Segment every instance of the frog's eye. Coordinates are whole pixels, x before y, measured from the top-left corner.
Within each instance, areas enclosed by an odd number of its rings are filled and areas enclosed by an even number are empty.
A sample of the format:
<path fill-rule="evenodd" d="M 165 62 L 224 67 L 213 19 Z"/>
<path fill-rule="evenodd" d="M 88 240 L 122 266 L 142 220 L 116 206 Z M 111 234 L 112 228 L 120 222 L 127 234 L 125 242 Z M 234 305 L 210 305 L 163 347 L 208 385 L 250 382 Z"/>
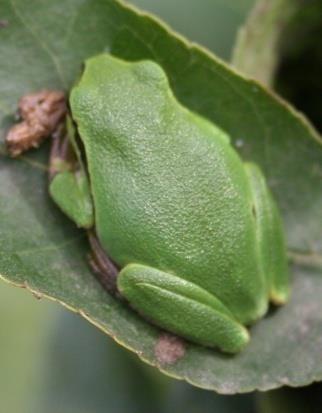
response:
<path fill-rule="evenodd" d="M 135 73 L 140 81 L 145 82 L 151 82 L 156 83 L 167 84 L 167 78 L 165 73 L 161 67 L 157 64 L 152 61 L 143 61 L 136 63 L 133 67 Z"/>

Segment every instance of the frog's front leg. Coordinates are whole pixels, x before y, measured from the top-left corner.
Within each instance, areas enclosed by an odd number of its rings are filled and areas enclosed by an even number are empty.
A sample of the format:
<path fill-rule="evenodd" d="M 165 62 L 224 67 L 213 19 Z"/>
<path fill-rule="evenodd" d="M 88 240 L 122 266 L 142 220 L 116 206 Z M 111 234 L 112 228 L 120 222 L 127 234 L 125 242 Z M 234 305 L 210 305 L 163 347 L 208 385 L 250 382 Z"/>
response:
<path fill-rule="evenodd" d="M 76 161 L 75 157 L 73 153 L 71 144 L 68 138 L 68 133 L 65 122 L 58 124 L 56 129 L 51 136 L 51 145 L 49 159 L 49 184 L 53 180 L 56 174 L 69 170 L 72 170 L 74 165 Z"/>
<path fill-rule="evenodd" d="M 264 177 L 258 167 L 248 162 L 245 166 L 251 185 L 253 197 L 253 211 L 256 222 L 256 230 L 258 242 L 260 258 L 262 266 L 267 282 L 268 293 L 270 300 L 276 304 L 284 304 L 288 299 L 290 290 L 289 285 L 288 267 L 286 249 L 282 224 L 278 209 L 270 192 Z"/>
<path fill-rule="evenodd" d="M 115 264 L 109 259 L 101 245 L 92 227 L 94 222 L 93 209 L 88 180 L 82 160 L 80 151 L 77 145 L 74 128 L 71 119 L 67 118 L 66 126 L 62 124 L 55 132 L 52 136 L 52 143 L 50 155 L 50 166 L 49 170 L 50 188 L 51 195 L 55 201 L 66 214 L 75 221 L 78 226 L 88 229 L 87 233 L 92 252 L 89 256 L 89 263 L 93 271 L 100 282 L 106 290 L 115 296 L 119 295 L 117 290 L 116 281 L 117 275 L 119 271 Z"/>
<path fill-rule="evenodd" d="M 50 194 L 61 210 L 75 222 L 77 226 L 84 228 L 91 228 L 94 224 L 94 214 L 88 178 L 82 162 L 80 151 L 76 144 L 75 131 L 71 120 L 67 117 L 66 126 L 58 128 L 53 136 L 53 140 L 50 157 L 50 166 L 49 171 L 50 183 L 49 190 Z"/>
<path fill-rule="evenodd" d="M 239 323 L 221 301 L 204 289 L 175 275 L 150 267 L 138 264 L 128 264 L 119 274 L 117 280 L 118 291 L 129 301 L 131 306 L 148 319 L 163 328 L 197 343 L 212 347 L 218 347 L 226 352 L 237 353 L 244 347 L 249 340 L 249 335 L 244 326 Z"/>
<path fill-rule="evenodd" d="M 52 140 L 49 163 L 49 190 L 52 197 L 57 204 L 80 228 L 93 228 L 94 220 L 93 208 L 88 180 L 76 139 L 76 133 L 71 118 L 68 116 L 63 93 L 52 91 L 42 91 L 22 98 L 19 106 L 22 113 L 23 122 L 12 128 L 6 140 L 9 153 L 13 156 L 17 156 L 31 147 L 36 146 L 46 137 L 50 135 Z M 116 281 L 118 270 L 103 251 L 93 231 L 89 230 L 88 233 L 92 251 L 90 263 L 93 270 L 105 288 L 113 294 L 117 294 Z"/>

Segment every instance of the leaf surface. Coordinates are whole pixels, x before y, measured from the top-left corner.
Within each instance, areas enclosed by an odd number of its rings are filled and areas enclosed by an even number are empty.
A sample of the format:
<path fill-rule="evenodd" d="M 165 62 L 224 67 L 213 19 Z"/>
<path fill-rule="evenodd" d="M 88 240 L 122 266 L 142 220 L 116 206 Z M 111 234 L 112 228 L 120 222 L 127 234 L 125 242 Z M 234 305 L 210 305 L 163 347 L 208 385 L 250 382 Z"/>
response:
<path fill-rule="evenodd" d="M 86 58 L 102 51 L 109 51 L 122 58 L 131 60 L 149 58 L 161 64 L 168 74 L 174 92 L 182 103 L 212 120 L 230 134 L 233 143 L 244 158 L 258 163 L 264 171 L 282 212 L 291 257 L 296 264 L 292 265 L 293 281 L 293 295 L 289 304 L 271 313 L 251 328 L 251 344 L 240 354 L 233 357 L 194 345 L 187 344 L 184 357 L 172 364 L 161 365 L 154 349 L 161 333 L 158 329 L 148 324 L 128 308 L 108 295 L 96 281 L 87 265 L 88 244 L 85 235 L 63 216 L 50 199 L 47 192 L 47 173 L 48 145 L 17 160 L 8 159 L 4 153 L 0 158 L 0 275 L 5 279 L 61 302 L 71 309 L 78 312 L 123 345 L 135 352 L 144 360 L 173 376 L 185 379 L 198 386 L 227 394 L 275 388 L 283 384 L 303 385 L 322 378 L 322 366 L 320 362 L 322 335 L 322 279 L 321 275 L 322 261 L 322 152 L 321 139 L 305 119 L 254 81 L 244 78 L 205 50 L 184 40 L 154 18 L 112 0 L 29 0 L 2 0 L 0 38 L 0 133 L 3 140 L 7 128 L 12 124 L 17 101 L 22 94 L 42 88 L 56 88 L 68 90 L 80 74 L 82 61 Z"/>

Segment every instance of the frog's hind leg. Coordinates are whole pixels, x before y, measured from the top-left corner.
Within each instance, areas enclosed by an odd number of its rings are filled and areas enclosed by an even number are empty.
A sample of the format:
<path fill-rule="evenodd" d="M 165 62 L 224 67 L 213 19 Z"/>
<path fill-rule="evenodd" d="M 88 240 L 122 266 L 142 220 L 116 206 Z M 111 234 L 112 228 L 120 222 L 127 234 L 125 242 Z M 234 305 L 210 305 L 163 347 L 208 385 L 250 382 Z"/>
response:
<path fill-rule="evenodd" d="M 122 296 L 126 298 L 132 307 L 147 319 L 164 329 L 199 344 L 211 347 L 218 347 L 226 352 L 236 353 L 242 350 L 249 340 L 249 334 L 245 327 L 239 323 L 221 301 L 204 289 L 175 275 L 158 270 L 154 268 L 139 264 L 130 264 L 121 270 L 117 278 L 117 287 Z"/>
<path fill-rule="evenodd" d="M 282 222 L 277 207 L 263 175 L 258 167 L 254 164 L 248 163 L 245 167 L 250 180 L 253 196 L 253 212 L 256 222 L 256 228 L 262 266 L 267 282 L 268 292 L 270 300 L 276 304 L 282 304 L 286 302 L 289 296 L 289 281 L 287 257 Z"/>
<path fill-rule="evenodd" d="M 108 256 L 102 247 L 97 237 L 93 231 L 89 229 L 88 233 L 88 237 L 91 248 L 91 253 L 89 257 L 89 263 L 98 280 L 107 291 L 115 296 L 120 296 L 117 289 L 117 278 L 119 271 L 117 267 Z"/>

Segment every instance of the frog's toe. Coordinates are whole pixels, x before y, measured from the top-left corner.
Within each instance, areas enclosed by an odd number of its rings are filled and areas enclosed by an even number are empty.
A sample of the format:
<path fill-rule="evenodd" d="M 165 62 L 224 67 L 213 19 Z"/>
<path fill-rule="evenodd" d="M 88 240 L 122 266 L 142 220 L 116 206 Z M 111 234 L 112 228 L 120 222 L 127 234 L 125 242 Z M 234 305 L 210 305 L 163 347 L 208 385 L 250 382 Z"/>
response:
<path fill-rule="evenodd" d="M 218 347 L 225 352 L 236 353 L 242 350 L 249 340 L 249 334 L 246 328 L 238 322 L 222 302 L 202 288 L 177 276 L 147 266 L 135 264 L 130 264 L 119 273 L 117 281 L 119 291 L 129 302 L 133 308 L 157 325 L 196 343 L 211 347 Z"/>
<path fill-rule="evenodd" d="M 270 296 L 270 300 L 276 305 L 282 305 L 286 303 L 289 299 L 290 293 L 290 289 L 288 285 L 280 285 L 275 286 L 275 284 L 271 289 Z"/>
<path fill-rule="evenodd" d="M 255 164 L 247 163 L 245 166 L 250 182 L 253 195 L 253 202 L 257 227 L 257 236 L 263 271 L 266 277 L 268 293 L 270 300 L 275 304 L 279 305 L 283 304 L 288 300 L 290 293 L 290 286 L 288 265 L 282 220 L 276 204 L 260 169 Z"/>

